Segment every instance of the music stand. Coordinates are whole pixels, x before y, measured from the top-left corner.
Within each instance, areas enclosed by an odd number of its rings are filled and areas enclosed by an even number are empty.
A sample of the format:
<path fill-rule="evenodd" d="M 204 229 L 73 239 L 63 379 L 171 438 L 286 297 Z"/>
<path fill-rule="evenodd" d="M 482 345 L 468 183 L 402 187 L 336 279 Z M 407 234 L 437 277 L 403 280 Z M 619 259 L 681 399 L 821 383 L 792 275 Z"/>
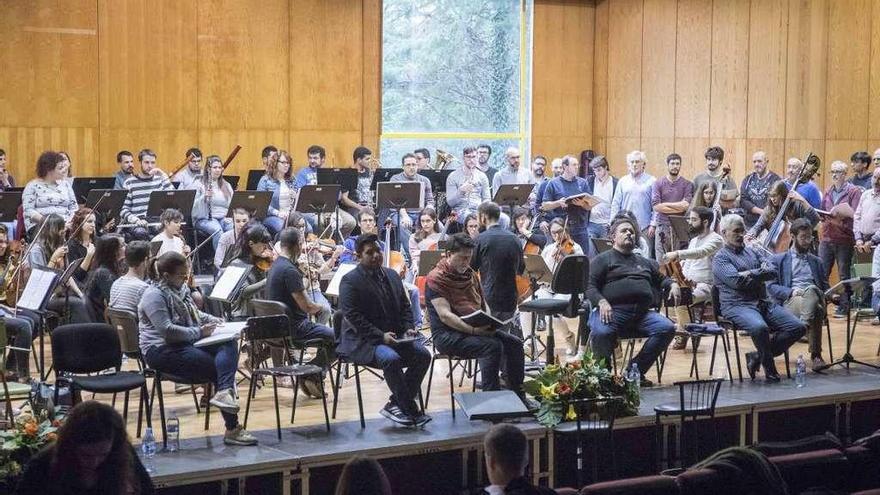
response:
<path fill-rule="evenodd" d="M 246 190 L 256 190 L 258 186 L 260 180 L 266 173 L 264 169 L 252 169 L 248 171 L 246 186 Z"/>
<path fill-rule="evenodd" d="M 73 177 L 72 187 L 76 200 L 80 204 L 86 203 L 89 192 L 94 189 L 113 189 L 115 182 L 115 177 Z"/>
<path fill-rule="evenodd" d="M 112 189 L 94 189 L 89 191 L 85 204 L 86 207 L 93 209 L 94 213 L 103 215 L 106 222 L 119 217 L 123 205 L 128 193 L 127 190 L 120 190 Z"/>
<path fill-rule="evenodd" d="M 268 208 L 272 198 L 272 192 L 268 191 L 260 191 L 248 190 L 244 191 L 234 191 L 226 216 L 232 217 L 234 208 L 242 208 L 249 212 L 252 218 L 260 220 L 264 219 L 268 213 Z"/>
<path fill-rule="evenodd" d="M 151 192 L 146 215 L 149 218 L 157 218 L 161 215 L 163 211 L 169 208 L 174 208 L 181 212 L 187 218 L 191 218 L 196 190 L 159 190 Z"/>
<path fill-rule="evenodd" d="M 398 174 L 403 172 L 403 168 L 379 168 L 375 170 L 371 183 L 370 189 L 375 191 L 378 183 L 385 182 L 390 182 L 392 177 Z"/>
<path fill-rule="evenodd" d="M 245 264 L 234 263 L 226 267 L 221 275 L 217 280 L 208 298 L 217 301 L 230 304 L 234 301 L 237 296 L 241 286 L 253 267 Z"/>
<path fill-rule="evenodd" d="M 357 189 L 358 177 L 358 171 L 353 168 L 318 168 L 316 171 L 316 181 L 318 185 L 324 185 L 337 184 L 342 186 L 341 191 L 346 192 Z"/>
<path fill-rule="evenodd" d="M 528 277 L 533 300 L 538 298 L 537 293 L 541 282 L 548 284 L 552 284 L 553 273 L 542 256 L 535 254 L 524 254 L 525 266 L 524 274 Z M 537 316 L 532 312 L 532 324 L 528 338 L 531 344 L 530 362 L 526 363 L 527 369 L 541 369 L 546 364 L 539 359 L 544 350 L 539 350 L 536 356 L 536 352 L 539 343 L 545 349 L 547 348 L 536 334 Z"/>
<path fill-rule="evenodd" d="M 39 315 L 41 319 L 39 327 L 40 351 L 39 362 L 41 380 L 46 380 L 45 367 L 45 333 L 44 329 L 45 307 L 60 280 L 61 272 L 44 266 L 37 265 L 33 267 L 22 293 L 17 302 L 16 308 L 27 309 Z"/>
<path fill-rule="evenodd" d="M 859 309 L 855 307 L 856 317 L 854 321 L 851 318 L 853 309 L 851 304 L 846 316 L 846 350 L 844 355 L 840 359 L 815 370 L 816 371 L 822 371 L 836 365 L 844 365 L 848 371 L 851 363 L 869 367 L 875 369 L 880 369 L 880 365 L 871 364 L 863 361 L 858 360 L 851 354 L 851 347 L 855 332 L 856 326 L 859 320 Z M 830 299 L 833 295 L 846 295 L 849 301 L 853 301 L 853 295 L 857 293 L 861 293 L 878 279 L 872 277 L 860 277 L 841 281 L 836 284 L 825 292 L 826 299 Z"/>
<path fill-rule="evenodd" d="M 594 238 L 589 239 L 593 242 L 594 247 L 598 255 L 612 248 L 612 244 L 610 240 L 601 238 Z"/>
<path fill-rule="evenodd" d="M 685 243 L 690 240 L 690 226 L 687 220 L 687 217 L 680 215 L 667 215 L 670 222 L 672 232 L 676 237 L 678 244 Z M 680 246 L 673 244 L 673 249 L 679 249 Z"/>
<path fill-rule="evenodd" d="M 439 193 L 445 193 L 448 176 L 455 171 L 452 169 L 448 169 L 438 170 L 426 169 L 418 171 L 419 174 L 429 179 L 433 191 L 435 195 Z"/>
<path fill-rule="evenodd" d="M 422 208 L 424 203 L 423 190 L 422 182 L 383 182 L 377 184 L 377 200 L 376 204 L 377 210 L 387 208 L 393 211 L 398 211 L 403 208 Z M 398 251 L 403 252 L 400 231 L 400 215 L 396 215 L 397 220 L 396 224 L 397 231 Z"/>
<path fill-rule="evenodd" d="M 19 192 L 23 193 L 23 192 L 25 188 L 23 187 L 11 187 L 4 190 L 7 192 Z"/>
<path fill-rule="evenodd" d="M 0 194 L 0 222 L 13 222 L 17 221 L 18 208 L 22 205 L 22 192 L 16 192 L 2 191 Z"/>
<path fill-rule="evenodd" d="M 332 211 L 336 211 L 336 225 L 333 232 L 332 238 L 336 238 L 337 232 L 340 243 L 344 241 L 339 226 L 339 216 L 337 204 L 341 195 L 342 186 L 338 184 L 321 184 L 317 185 L 306 185 L 299 190 L 294 211 L 302 213 L 312 213 L 317 215 L 317 223 L 319 232 L 323 231 L 323 214 Z"/>
<path fill-rule="evenodd" d="M 224 175 L 223 178 L 224 179 L 229 183 L 233 191 L 237 190 L 240 180 L 240 176 L 234 175 Z"/>
<path fill-rule="evenodd" d="M 527 205 L 529 201 L 529 196 L 534 188 L 534 184 L 504 184 L 499 187 L 494 196 L 493 201 L 500 205 L 506 205 L 509 209 L 511 217 L 510 227 L 511 231 L 516 231 L 516 225 L 512 218 L 514 209 L 517 206 Z"/>

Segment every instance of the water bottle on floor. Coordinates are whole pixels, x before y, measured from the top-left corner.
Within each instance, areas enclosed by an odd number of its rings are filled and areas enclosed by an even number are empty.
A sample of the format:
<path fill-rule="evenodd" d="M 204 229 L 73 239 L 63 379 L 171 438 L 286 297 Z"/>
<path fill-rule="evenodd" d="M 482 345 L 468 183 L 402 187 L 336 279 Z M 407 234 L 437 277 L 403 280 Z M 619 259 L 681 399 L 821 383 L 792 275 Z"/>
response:
<path fill-rule="evenodd" d="M 795 382 L 797 388 L 803 388 L 806 384 L 806 363 L 804 359 L 802 354 L 798 356 L 796 363 L 796 367 Z"/>
<path fill-rule="evenodd" d="M 176 411 L 172 411 L 171 416 L 166 422 L 166 426 L 167 452 L 177 452 L 180 448 L 179 438 L 180 426 L 180 422 L 178 417 Z"/>
<path fill-rule="evenodd" d="M 148 473 L 153 473 L 155 469 L 153 461 L 157 448 L 152 428 L 148 426 L 145 430 L 142 441 L 141 447 L 144 459 L 144 467 Z"/>
<path fill-rule="evenodd" d="M 640 396 L 640 386 L 641 376 L 639 368 L 637 363 L 633 362 L 625 376 L 625 379 L 630 382 L 637 392 Z"/>

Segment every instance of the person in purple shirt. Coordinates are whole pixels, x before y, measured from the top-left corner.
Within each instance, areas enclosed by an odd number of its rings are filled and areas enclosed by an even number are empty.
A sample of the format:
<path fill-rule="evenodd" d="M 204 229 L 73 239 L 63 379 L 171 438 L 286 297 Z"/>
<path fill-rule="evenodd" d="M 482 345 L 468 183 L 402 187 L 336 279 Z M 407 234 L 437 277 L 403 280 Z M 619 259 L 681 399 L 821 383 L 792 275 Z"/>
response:
<path fill-rule="evenodd" d="M 678 248 L 673 243 L 673 233 L 668 215 L 683 215 L 687 210 L 693 195 L 693 184 L 685 178 L 680 176 L 681 164 L 681 156 L 673 152 L 666 158 L 667 168 L 667 175 L 654 182 L 652 186 L 652 203 L 653 214 L 651 218 L 651 225 L 655 227 L 654 238 L 655 260 L 662 262 L 665 252 Z M 687 239 L 678 239 L 682 241 Z"/>
<path fill-rule="evenodd" d="M 589 236 L 588 232 L 589 216 L 589 204 L 583 201 L 566 201 L 565 198 L 578 194 L 591 192 L 586 179 L 577 176 L 579 165 L 578 158 L 567 154 L 562 160 L 563 169 L 562 175 L 549 181 L 544 191 L 540 210 L 544 212 L 544 220 L 548 222 L 559 217 L 567 220 L 570 236 L 574 242 L 580 245 L 584 253 L 589 252 Z"/>

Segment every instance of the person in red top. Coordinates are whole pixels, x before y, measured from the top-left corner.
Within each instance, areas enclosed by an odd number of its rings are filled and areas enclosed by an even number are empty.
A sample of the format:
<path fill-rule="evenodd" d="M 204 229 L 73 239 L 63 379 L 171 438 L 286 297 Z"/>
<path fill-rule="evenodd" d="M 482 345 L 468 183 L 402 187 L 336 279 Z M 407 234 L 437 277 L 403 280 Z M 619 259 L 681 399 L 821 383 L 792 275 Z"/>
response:
<path fill-rule="evenodd" d="M 818 251 L 819 256 L 826 270 L 825 277 L 829 277 L 832 267 L 836 261 L 839 280 L 844 280 L 850 277 L 855 240 L 853 230 L 853 214 L 858 206 L 862 192 L 861 188 L 847 181 L 847 163 L 838 160 L 832 163 L 831 168 L 832 183 L 824 193 L 819 209 L 831 214 L 822 216 L 823 223 Z M 848 310 L 848 299 L 843 295 L 834 314 L 834 318 L 844 318 Z"/>

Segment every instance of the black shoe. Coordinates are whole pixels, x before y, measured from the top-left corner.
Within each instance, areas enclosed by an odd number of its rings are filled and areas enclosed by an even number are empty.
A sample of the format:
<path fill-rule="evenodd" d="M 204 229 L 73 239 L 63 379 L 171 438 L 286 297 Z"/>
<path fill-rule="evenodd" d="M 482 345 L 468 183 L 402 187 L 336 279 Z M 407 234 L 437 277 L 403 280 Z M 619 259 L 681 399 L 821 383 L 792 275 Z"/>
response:
<path fill-rule="evenodd" d="M 654 386 L 654 384 L 651 380 L 647 379 L 644 375 L 640 379 L 640 388 L 650 388 Z"/>
<path fill-rule="evenodd" d="M 760 362 L 759 357 L 757 352 L 750 352 L 745 355 L 746 359 L 747 369 L 748 374 L 752 381 L 754 380 L 757 372 L 760 368 Z"/>
<path fill-rule="evenodd" d="M 778 383 L 781 381 L 781 376 L 777 373 L 773 373 L 775 374 L 769 374 L 765 375 L 765 383 L 769 384 L 773 384 Z"/>
<path fill-rule="evenodd" d="M 419 413 L 417 416 L 412 418 L 414 426 L 419 427 L 423 426 L 432 420 L 431 416 L 425 413 Z"/>
<path fill-rule="evenodd" d="M 405 414 L 398 406 L 390 402 L 389 402 L 380 410 L 380 414 L 386 418 L 396 423 L 407 426 L 415 425 L 413 419 L 410 415 Z"/>

